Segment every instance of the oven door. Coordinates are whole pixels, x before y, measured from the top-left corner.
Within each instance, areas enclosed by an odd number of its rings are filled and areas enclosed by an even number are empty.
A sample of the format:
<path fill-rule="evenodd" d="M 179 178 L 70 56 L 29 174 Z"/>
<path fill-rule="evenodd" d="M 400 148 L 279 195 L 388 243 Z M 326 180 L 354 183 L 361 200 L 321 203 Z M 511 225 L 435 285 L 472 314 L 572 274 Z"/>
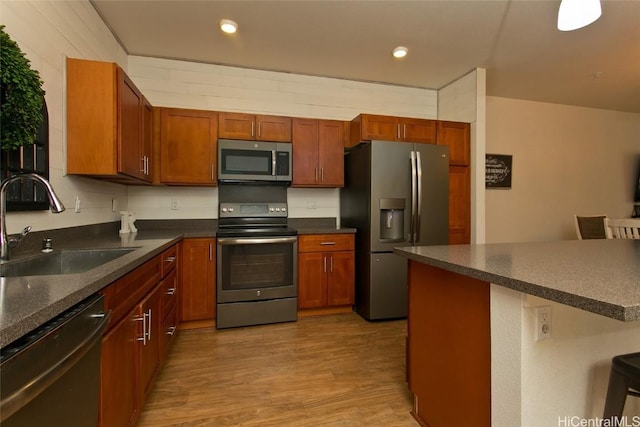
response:
<path fill-rule="evenodd" d="M 217 302 L 222 303 L 251 301 L 258 301 L 293 297 L 297 297 L 297 237 L 233 237 L 217 239 Z"/>

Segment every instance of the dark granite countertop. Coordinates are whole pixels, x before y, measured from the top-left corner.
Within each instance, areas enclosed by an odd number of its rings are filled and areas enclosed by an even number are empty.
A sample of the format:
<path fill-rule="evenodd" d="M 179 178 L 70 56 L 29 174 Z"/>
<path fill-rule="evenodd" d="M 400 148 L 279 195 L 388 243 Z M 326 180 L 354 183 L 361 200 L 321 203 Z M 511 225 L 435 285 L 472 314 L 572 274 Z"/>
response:
<path fill-rule="evenodd" d="M 38 255 L 42 237 L 53 237 L 54 250 L 67 249 L 83 249 L 132 247 L 138 249 L 96 268 L 83 273 L 46 276 L 0 277 L 0 348 L 12 342 L 115 281 L 183 238 L 216 238 L 217 220 L 140 220 L 136 222 L 138 233 L 118 235 L 119 223 L 109 223 L 31 233 L 20 246 L 23 253 L 16 253 L 14 258 Z M 291 226 L 304 234 L 355 233 L 356 229 L 336 228 L 335 218 L 290 219 Z"/>
<path fill-rule="evenodd" d="M 174 233 L 170 237 L 166 232 L 163 238 L 151 238 L 135 234 L 121 237 L 115 236 L 111 238 L 90 238 L 75 246 L 70 243 L 57 245 L 59 249 L 68 248 L 83 249 L 132 247 L 136 249 L 131 252 L 84 273 L 57 275 L 10 277 L 0 277 L 0 289 L 2 297 L 0 301 L 0 348 L 10 343 L 97 292 L 181 240 L 182 236 Z"/>
<path fill-rule="evenodd" d="M 516 243 L 395 248 L 394 253 L 416 261 L 553 301 L 623 321 L 640 321 L 640 240 L 628 240 L 622 239 L 604 240 L 573 240 L 549 242 Z"/>

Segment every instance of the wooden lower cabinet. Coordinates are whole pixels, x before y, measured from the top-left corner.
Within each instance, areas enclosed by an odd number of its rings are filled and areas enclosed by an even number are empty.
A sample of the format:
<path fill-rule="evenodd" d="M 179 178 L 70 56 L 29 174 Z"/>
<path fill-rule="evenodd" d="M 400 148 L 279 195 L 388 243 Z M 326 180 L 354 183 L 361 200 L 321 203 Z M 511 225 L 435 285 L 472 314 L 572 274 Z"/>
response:
<path fill-rule="evenodd" d="M 181 273 L 182 277 L 180 322 L 192 321 L 209 320 L 215 319 L 216 284 L 216 238 L 194 238 L 183 240 L 183 247 Z"/>
<path fill-rule="evenodd" d="M 142 394 L 141 403 L 150 391 L 153 380 L 159 369 L 160 361 L 161 333 L 162 315 L 160 306 L 163 289 L 160 283 L 138 306 L 138 321 L 139 332 L 136 338 L 138 342 L 140 358 L 139 362 L 140 388 Z"/>
<path fill-rule="evenodd" d="M 139 415 L 140 401 L 138 391 L 138 376 L 136 371 L 137 363 L 138 347 L 135 339 L 138 329 L 138 313 L 136 307 L 103 337 L 101 360 L 100 424 L 101 427 L 122 426 L 129 426 L 134 424 Z"/>
<path fill-rule="evenodd" d="M 449 245 L 470 243 L 471 228 L 470 197 L 470 167 L 449 165 Z"/>
<path fill-rule="evenodd" d="M 162 286 L 161 311 L 163 315 L 160 337 L 160 357 L 162 362 L 165 359 L 171 344 L 175 338 L 177 332 L 178 320 L 178 311 L 179 287 L 178 283 L 179 275 L 175 268 L 162 282 Z"/>
<path fill-rule="evenodd" d="M 144 264 L 101 291 L 105 296 L 105 307 L 112 312 L 112 319 L 103 338 L 101 360 L 100 408 L 99 425 L 103 427 L 121 427 L 135 425 L 148 394 L 159 371 L 170 341 L 165 338 L 164 328 L 170 323 L 176 324 L 176 301 L 171 299 L 178 294 L 177 256 L 179 252 L 174 246 Z M 167 295 L 167 291 L 172 289 L 172 295 Z"/>
<path fill-rule="evenodd" d="M 414 396 L 414 407 L 412 413 L 421 425 L 435 427 L 489 427 L 491 423 L 491 347 L 490 324 L 490 288 L 489 283 L 414 261 L 409 261 L 409 299 L 407 357 L 407 364 L 409 388 Z M 461 412 L 461 401 L 465 407 Z"/>
<path fill-rule="evenodd" d="M 319 308 L 354 305 L 355 271 L 355 253 L 353 249 L 353 235 L 311 235 L 299 237 L 298 272 L 298 309 Z"/>

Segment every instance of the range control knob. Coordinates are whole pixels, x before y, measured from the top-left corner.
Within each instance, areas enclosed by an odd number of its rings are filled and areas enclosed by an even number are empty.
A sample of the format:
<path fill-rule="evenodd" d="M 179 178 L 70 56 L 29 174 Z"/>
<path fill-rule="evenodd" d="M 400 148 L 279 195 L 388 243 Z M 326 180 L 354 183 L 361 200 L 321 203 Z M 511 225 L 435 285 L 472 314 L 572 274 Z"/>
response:
<path fill-rule="evenodd" d="M 270 207 L 269 210 L 269 212 L 273 212 L 276 210 L 272 207 Z"/>
<path fill-rule="evenodd" d="M 284 207 L 282 208 L 281 209 L 282 212 L 286 212 L 286 207 Z"/>
<path fill-rule="evenodd" d="M 235 209 L 231 207 L 229 208 L 228 209 L 229 212 L 233 212 L 234 210 Z"/>
<path fill-rule="evenodd" d="M 225 213 L 229 210 L 228 209 L 224 207 L 220 210 L 224 213 Z"/>
<path fill-rule="evenodd" d="M 275 208 L 276 213 L 277 212 L 280 212 L 280 208 Z"/>

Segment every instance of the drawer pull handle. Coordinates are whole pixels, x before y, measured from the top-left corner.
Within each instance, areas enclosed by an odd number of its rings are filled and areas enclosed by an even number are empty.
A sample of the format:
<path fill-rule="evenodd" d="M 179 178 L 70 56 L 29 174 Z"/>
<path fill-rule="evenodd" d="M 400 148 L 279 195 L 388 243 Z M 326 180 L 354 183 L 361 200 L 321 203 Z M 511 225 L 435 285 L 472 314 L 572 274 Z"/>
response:
<path fill-rule="evenodd" d="M 173 326 L 169 327 L 166 333 L 166 335 L 172 336 L 174 335 L 177 328 L 176 326 Z"/>
<path fill-rule="evenodd" d="M 175 256 L 172 256 L 168 257 L 163 261 L 171 263 L 175 261 L 176 259 L 176 257 Z"/>
<path fill-rule="evenodd" d="M 321 242 L 320 245 L 325 246 L 334 245 L 337 243 L 333 242 L 329 241 L 331 242 Z"/>
<path fill-rule="evenodd" d="M 176 288 L 168 288 L 166 294 L 169 295 L 174 295 L 176 291 Z"/>

